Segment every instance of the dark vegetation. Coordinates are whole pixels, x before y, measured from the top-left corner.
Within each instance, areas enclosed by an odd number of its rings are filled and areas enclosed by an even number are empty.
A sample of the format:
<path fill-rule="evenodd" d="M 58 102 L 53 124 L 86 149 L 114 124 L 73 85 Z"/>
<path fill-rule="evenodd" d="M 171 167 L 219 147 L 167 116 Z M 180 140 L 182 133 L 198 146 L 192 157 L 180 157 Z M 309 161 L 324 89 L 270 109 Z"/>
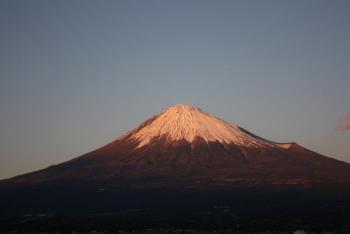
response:
<path fill-rule="evenodd" d="M 258 231 L 268 230 L 273 231 L 286 231 L 301 230 L 347 232 L 350 228 L 350 186 L 344 185 L 328 185 L 305 188 L 300 186 L 237 188 L 222 191 L 204 190 L 149 190 L 117 191 L 73 186 L 59 187 L 44 187 L 33 189 L 26 188 L 0 192 L 0 231 L 34 231 L 39 232 L 57 230 L 63 232 L 100 230 L 114 232 L 122 230 L 127 231 L 163 230 L 230 230 L 231 232 Z M 172 233 L 167 231 L 163 233 Z"/>

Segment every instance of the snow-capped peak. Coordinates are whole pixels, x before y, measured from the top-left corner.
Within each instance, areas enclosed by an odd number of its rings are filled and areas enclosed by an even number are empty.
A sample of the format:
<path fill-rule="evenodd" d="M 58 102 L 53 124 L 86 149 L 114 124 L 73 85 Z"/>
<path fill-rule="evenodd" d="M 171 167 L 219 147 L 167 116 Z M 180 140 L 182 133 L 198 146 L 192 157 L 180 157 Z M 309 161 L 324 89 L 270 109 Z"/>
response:
<path fill-rule="evenodd" d="M 208 142 L 233 143 L 237 145 L 252 146 L 256 146 L 261 147 L 269 143 L 256 138 L 249 134 L 243 131 L 237 125 L 230 124 L 195 107 L 187 105 L 178 104 L 167 109 L 153 118 L 152 121 L 147 121 L 134 131 L 132 133 L 131 137 L 139 142 L 138 148 L 148 144 L 154 138 L 165 136 L 167 139 L 172 141 L 183 140 L 190 142 L 199 137 Z"/>

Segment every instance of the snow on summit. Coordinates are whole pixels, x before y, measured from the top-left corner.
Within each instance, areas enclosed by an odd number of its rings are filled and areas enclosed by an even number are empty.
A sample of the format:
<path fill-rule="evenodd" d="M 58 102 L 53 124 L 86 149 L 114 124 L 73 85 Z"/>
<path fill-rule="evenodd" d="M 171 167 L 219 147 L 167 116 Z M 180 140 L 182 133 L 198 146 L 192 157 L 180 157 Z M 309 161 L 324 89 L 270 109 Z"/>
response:
<path fill-rule="evenodd" d="M 135 139 L 139 142 L 138 147 L 139 148 L 150 143 L 151 139 L 166 136 L 169 141 L 185 140 L 191 143 L 195 138 L 199 137 L 203 139 L 207 142 L 233 143 L 237 145 L 256 146 L 260 147 L 270 145 L 270 143 L 257 139 L 241 130 L 238 126 L 230 124 L 195 107 L 187 105 L 182 105 L 178 104 L 167 109 L 161 113 L 155 116 L 153 120 L 146 124 L 141 128 L 138 128 L 137 131 L 133 131 L 131 137 Z"/>

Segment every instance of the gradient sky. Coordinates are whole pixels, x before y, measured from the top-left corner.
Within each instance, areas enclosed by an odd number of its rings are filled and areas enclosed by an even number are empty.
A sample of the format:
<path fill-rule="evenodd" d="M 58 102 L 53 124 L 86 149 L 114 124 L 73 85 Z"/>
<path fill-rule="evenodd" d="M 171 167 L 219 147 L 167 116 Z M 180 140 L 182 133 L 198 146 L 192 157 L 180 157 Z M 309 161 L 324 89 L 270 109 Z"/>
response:
<path fill-rule="evenodd" d="M 141 122 L 168 107 L 177 103 L 194 105 L 225 120 L 239 125 L 265 138 L 282 142 L 295 141 L 306 147 L 331 157 L 350 162 L 350 130 L 340 130 L 350 108 L 350 1 L 323 0 L 229 1 L 218 0 L 184 1 L 95 1 L 1 0 L 0 8 L 0 178 L 6 178 L 62 162 L 106 144 L 125 131 L 135 127 Z"/>

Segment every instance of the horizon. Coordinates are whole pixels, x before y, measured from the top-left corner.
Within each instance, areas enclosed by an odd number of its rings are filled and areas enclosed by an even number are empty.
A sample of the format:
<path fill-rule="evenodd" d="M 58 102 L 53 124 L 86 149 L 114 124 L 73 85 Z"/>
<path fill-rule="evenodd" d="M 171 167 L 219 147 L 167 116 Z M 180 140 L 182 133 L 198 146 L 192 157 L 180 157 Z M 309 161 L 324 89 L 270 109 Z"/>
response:
<path fill-rule="evenodd" d="M 181 103 L 197 107 L 229 123 L 238 125 L 259 136 L 275 142 L 295 142 L 320 154 L 350 163 L 350 91 L 350 26 L 350 2 L 341 0 L 296 2 L 288 1 L 142 1 L 69 1 L 51 2 L 36 0 L 32 1 L 1 1 L 0 6 L 1 39 L 0 70 L 0 179 L 8 178 L 63 162 L 91 151 L 102 146 L 169 107 Z"/>

